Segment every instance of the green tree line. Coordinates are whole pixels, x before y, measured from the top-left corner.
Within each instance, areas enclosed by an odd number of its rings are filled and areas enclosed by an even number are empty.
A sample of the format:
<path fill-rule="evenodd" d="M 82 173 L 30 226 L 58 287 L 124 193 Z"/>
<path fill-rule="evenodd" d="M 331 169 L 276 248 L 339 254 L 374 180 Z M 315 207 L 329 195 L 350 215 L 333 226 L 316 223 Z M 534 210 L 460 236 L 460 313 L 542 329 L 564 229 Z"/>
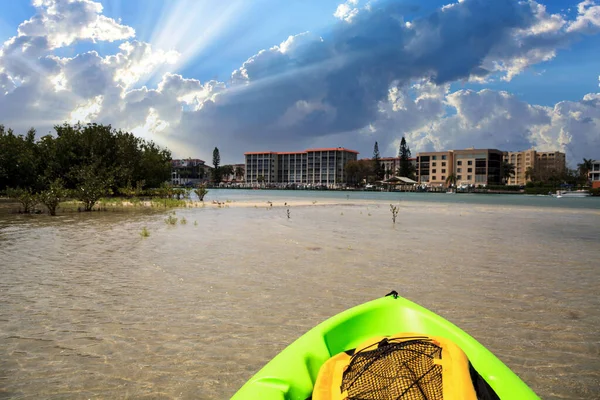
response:
<path fill-rule="evenodd" d="M 51 205 L 56 202 L 56 198 L 71 196 L 83 202 L 86 210 L 90 210 L 98 199 L 103 196 L 116 193 L 127 195 L 134 192 L 139 193 L 142 189 L 159 187 L 170 178 L 171 164 L 171 155 L 170 151 L 137 137 L 130 133 L 114 129 L 109 125 L 92 123 L 85 125 L 78 124 L 74 125 L 67 124 L 54 126 L 55 135 L 46 135 L 36 141 L 36 131 L 32 128 L 24 135 L 18 135 L 0 124 L 0 192 L 6 192 L 10 197 L 19 196 L 24 197 L 37 195 L 37 200 Z"/>

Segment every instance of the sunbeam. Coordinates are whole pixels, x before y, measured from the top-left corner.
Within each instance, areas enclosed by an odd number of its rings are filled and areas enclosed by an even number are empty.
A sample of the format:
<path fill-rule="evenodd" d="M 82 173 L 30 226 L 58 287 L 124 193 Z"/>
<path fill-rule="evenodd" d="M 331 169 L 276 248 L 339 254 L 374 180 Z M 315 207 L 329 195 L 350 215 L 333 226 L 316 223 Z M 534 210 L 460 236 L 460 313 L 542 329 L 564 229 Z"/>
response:
<path fill-rule="evenodd" d="M 39 64 L 40 58 L 34 59 L 30 59 L 27 55 L 23 55 L 22 53 L 15 52 L 10 55 L 14 63 L 14 60 L 20 68 L 17 69 L 19 70 L 22 68 L 28 70 L 27 73 L 22 76 L 15 76 L 23 82 L 27 82 L 30 78 L 30 76 L 35 76 L 39 79 L 48 79 L 51 75 L 49 71 L 45 69 Z M 0 52 L 0 56 L 2 55 Z"/>
<path fill-rule="evenodd" d="M 341 66 L 361 57 L 367 57 L 370 53 L 367 51 L 356 51 L 349 53 L 336 55 L 319 62 L 292 69 L 263 78 L 248 81 L 243 83 L 232 84 L 220 93 L 227 94 L 232 94 L 251 89 L 253 90 L 261 88 L 265 88 L 278 82 L 279 81 L 288 80 L 296 75 L 305 75 L 311 73 L 313 74 L 321 70 L 334 70 L 337 66 Z"/>
<path fill-rule="evenodd" d="M 232 29 L 239 18 L 243 17 L 245 8 L 249 6 L 249 2 L 238 0 L 228 1 L 217 5 L 213 2 L 193 0 L 182 0 L 172 5 L 160 19 L 153 32 L 150 42 L 154 48 L 167 51 L 175 50 L 181 55 L 173 65 L 157 67 L 153 75 L 176 71 L 193 61 L 197 61 L 205 49 L 215 43 L 221 35 L 225 33 L 227 29 Z M 153 77 L 149 76 L 137 83 L 142 86 Z"/>

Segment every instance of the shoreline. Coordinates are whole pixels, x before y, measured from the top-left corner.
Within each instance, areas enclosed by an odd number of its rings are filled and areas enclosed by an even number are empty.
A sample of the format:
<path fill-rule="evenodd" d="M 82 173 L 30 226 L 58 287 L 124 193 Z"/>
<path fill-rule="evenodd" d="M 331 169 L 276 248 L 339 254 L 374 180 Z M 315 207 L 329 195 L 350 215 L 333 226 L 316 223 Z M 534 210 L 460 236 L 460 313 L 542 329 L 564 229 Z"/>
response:
<path fill-rule="evenodd" d="M 273 208 L 322 207 L 355 207 L 366 206 L 387 207 L 391 204 L 400 206 L 405 209 L 415 208 L 440 209 L 448 210 L 454 208 L 458 210 L 467 207 L 477 210 L 487 212 L 494 210 L 512 210 L 547 211 L 591 214 L 596 215 L 600 214 L 600 208 L 587 208 L 569 207 L 566 202 L 556 206 L 551 206 L 536 204 L 499 204 L 459 202 L 451 201 L 446 202 L 409 200 L 405 198 L 388 199 L 374 198 L 367 199 L 345 198 L 320 198 L 310 197 L 306 198 L 274 196 L 273 201 L 264 199 L 242 199 L 208 200 L 202 201 L 186 199 L 156 199 L 148 200 L 117 198 L 108 198 L 102 199 L 95 204 L 92 210 L 94 212 L 128 210 L 154 210 L 158 211 L 178 209 L 201 208 L 219 209 L 224 208 L 264 208 L 269 209 Z M 82 203 L 75 200 L 68 200 L 60 204 L 57 214 L 77 212 L 84 212 Z M 20 206 L 19 202 L 8 198 L 0 198 L 0 212 L 5 212 L 26 215 L 19 212 Z M 45 206 L 38 204 L 34 212 L 27 215 L 46 214 Z"/>

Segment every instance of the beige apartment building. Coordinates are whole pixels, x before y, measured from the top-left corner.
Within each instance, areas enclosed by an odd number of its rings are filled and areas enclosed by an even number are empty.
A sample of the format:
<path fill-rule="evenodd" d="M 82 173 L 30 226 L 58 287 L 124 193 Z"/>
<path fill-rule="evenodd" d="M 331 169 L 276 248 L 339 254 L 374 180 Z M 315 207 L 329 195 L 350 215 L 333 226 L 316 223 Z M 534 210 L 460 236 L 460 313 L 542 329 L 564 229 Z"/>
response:
<path fill-rule="evenodd" d="M 536 158 L 536 151 L 532 149 L 518 152 L 504 152 L 503 157 L 503 161 L 512 164 L 515 168 L 515 172 L 514 176 L 510 177 L 507 182 L 508 185 L 525 185 L 530 180 L 527 175 L 527 171 L 530 167 L 532 170 L 535 166 Z"/>
<path fill-rule="evenodd" d="M 454 150 L 454 169 L 457 180 L 457 185 L 472 185 L 476 186 L 483 185 L 498 185 L 502 183 L 502 170 L 503 152 L 496 149 L 477 149 L 472 148 L 463 150 Z"/>
<path fill-rule="evenodd" d="M 532 179 L 526 174 L 529 168 L 535 173 L 543 177 L 547 175 L 563 173 L 566 169 L 566 158 L 565 153 L 557 151 L 549 152 L 541 152 L 532 149 L 518 152 L 503 152 L 503 160 L 511 164 L 515 167 L 515 175 L 508 179 L 507 185 L 524 185 Z"/>
<path fill-rule="evenodd" d="M 502 180 L 502 165 L 503 153 L 495 149 L 478 149 L 470 148 L 462 150 L 453 150 L 437 152 L 420 152 L 417 156 L 417 176 L 419 184 L 425 184 L 433 186 L 444 186 L 449 176 L 453 174 L 456 176 L 456 183 L 458 186 L 463 185 L 493 185 L 500 184 Z"/>
<path fill-rule="evenodd" d="M 447 178 L 453 173 L 453 151 L 443 151 L 441 152 L 422 152 L 417 154 L 416 161 L 416 167 L 417 181 L 421 184 L 427 184 L 435 186 L 445 185 Z"/>
<path fill-rule="evenodd" d="M 565 172 L 566 168 L 566 158 L 565 153 L 557 151 L 552 152 L 536 152 L 536 164 L 534 169 L 537 169 L 546 173 L 557 173 L 559 174 Z"/>
<path fill-rule="evenodd" d="M 265 184 L 304 184 L 333 186 L 345 183 L 345 165 L 350 161 L 356 161 L 359 152 L 341 147 L 337 148 L 319 148 L 296 152 L 245 152 L 245 161 L 246 183 L 258 183 L 262 180 Z"/>

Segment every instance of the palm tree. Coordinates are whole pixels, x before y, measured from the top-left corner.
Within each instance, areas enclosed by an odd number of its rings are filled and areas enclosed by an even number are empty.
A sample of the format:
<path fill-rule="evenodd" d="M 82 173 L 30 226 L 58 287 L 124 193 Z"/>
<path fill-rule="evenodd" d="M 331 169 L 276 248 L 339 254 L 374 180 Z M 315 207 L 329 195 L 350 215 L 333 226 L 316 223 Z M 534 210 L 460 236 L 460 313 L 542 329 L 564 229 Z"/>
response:
<path fill-rule="evenodd" d="M 387 168 L 385 172 L 386 176 L 386 179 L 389 179 L 392 175 L 393 172 L 392 169 L 388 168 L 388 170 Z"/>
<path fill-rule="evenodd" d="M 533 168 L 532 167 L 528 167 L 525 172 L 525 177 L 527 181 L 534 180 L 535 176 L 535 172 Z"/>
<path fill-rule="evenodd" d="M 446 180 L 446 184 L 450 187 L 450 185 L 454 186 L 454 190 L 456 193 L 456 186 L 457 178 L 455 174 L 453 173 L 448 176 Z"/>
<path fill-rule="evenodd" d="M 579 164 L 578 163 L 578 168 L 581 178 L 587 183 L 589 183 L 588 174 L 589 176 L 589 171 L 591 171 L 593 167 L 593 161 L 594 160 L 590 159 L 583 158 L 583 162 Z"/>
<path fill-rule="evenodd" d="M 237 166 L 235 169 L 235 173 L 236 179 L 240 179 L 243 178 L 245 171 L 244 167 L 242 166 Z"/>
<path fill-rule="evenodd" d="M 503 180 L 505 184 L 507 183 L 509 179 L 515 175 L 515 166 L 511 163 L 504 161 L 502 165 L 502 174 Z"/>
<path fill-rule="evenodd" d="M 220 166 L 222 176 L 227 178 L 227 180 L 229 180 L 230 176 L 234 174 L 234 169 L 232 165 L 225 165 L 221 167 Z"/>

